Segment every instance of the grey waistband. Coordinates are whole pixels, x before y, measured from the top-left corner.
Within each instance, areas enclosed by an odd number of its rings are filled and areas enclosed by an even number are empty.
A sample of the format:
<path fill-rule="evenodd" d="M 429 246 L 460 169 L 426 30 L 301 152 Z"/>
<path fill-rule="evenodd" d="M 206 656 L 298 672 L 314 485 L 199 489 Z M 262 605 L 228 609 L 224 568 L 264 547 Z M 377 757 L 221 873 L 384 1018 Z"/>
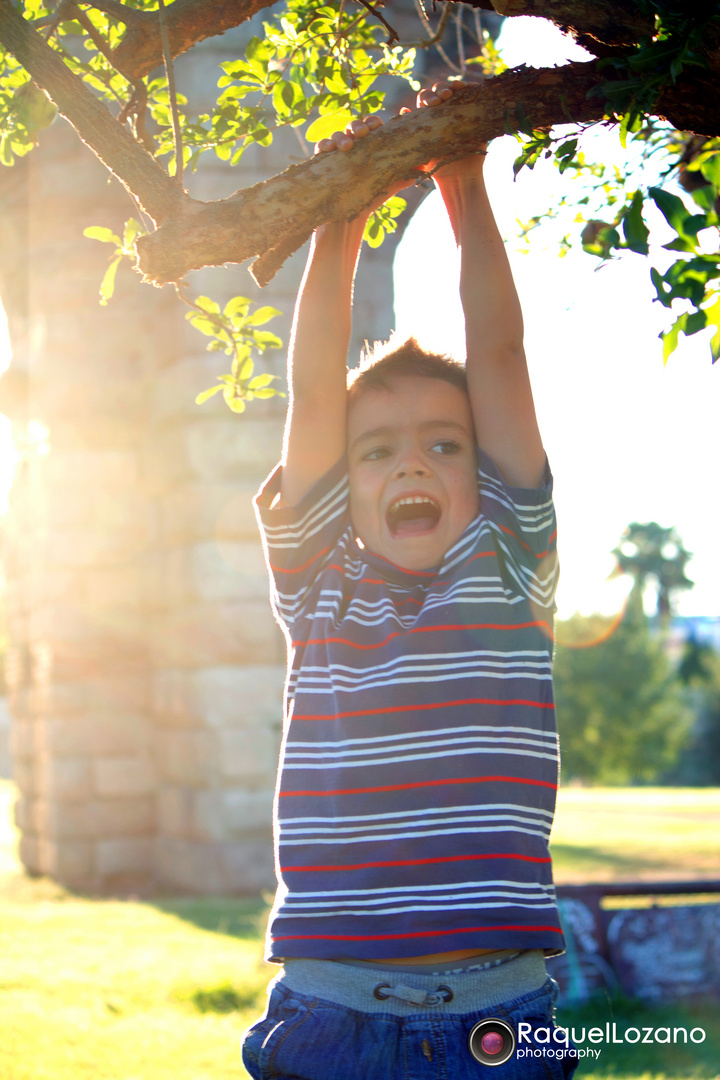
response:
<path fill-rule="evenodd" d="M 490 1008 L 539 989 L 546 981 L 545 960 L 542 950 L 530 950 L 505 963 L 485 970 L 433 975 L 387 969 L 366 969 L 325 960 L 286 959 L 283 971 L 272 981 L 292 991 L 314 997 L 365 1013 L 382 1013 L 400 1016 L 416 1016 L 426 1011 L 434 1015 L 470 1013 Z"/>

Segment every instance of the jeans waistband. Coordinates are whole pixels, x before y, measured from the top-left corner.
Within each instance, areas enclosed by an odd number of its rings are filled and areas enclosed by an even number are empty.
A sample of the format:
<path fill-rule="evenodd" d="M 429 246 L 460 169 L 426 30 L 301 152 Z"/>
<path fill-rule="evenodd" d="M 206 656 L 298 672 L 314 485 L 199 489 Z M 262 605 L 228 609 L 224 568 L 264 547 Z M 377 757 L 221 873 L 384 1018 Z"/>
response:
<path fill-rule="evenodd" d="M 547 980 L 543 950 L 530 950 L 503 964 L 485 970 L 435 975 L 388 969 L 366 969 L 326 960 L 286 959 L 283 971 L 273 981 L 291 991 L 325 1000 L 360 1012 L 412 1016 L 426 1011 L 436 1015 L 469 1013 L 484 1010 L 540 989 Z"/>

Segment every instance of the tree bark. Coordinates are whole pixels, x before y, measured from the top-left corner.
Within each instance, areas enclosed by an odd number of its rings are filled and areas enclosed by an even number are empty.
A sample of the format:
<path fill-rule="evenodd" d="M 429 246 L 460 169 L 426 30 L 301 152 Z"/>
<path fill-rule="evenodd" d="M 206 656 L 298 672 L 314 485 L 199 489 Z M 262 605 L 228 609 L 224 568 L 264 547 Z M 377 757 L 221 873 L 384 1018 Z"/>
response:
<path fill-rule="evenodd" d="M 109 111 L 65 64 L 61 58 L 16 10 L 11 0 L 0 0 L 0 41 L 16 58 L 74 128 L 82 141 L 86 143 L 112 174 L 116 176 L 145 213 L 158 224 L 177 210 L 179 203 L 187 197 L 149 153 L 113 117 Z"/>
<path fill-rule="evenodd" d="M 274 4 L 276 0 L 178 0 L 165 9 L 171 56 L 176 57 L 204 39 L 221 34 L 251 18 L 259 11 Z M 113 60 L 128 77 L 136 80 L 146 75 L 163 62 L 158 11 L 133 11 L 133 18 L 122 41 L 113 53 Z"/>

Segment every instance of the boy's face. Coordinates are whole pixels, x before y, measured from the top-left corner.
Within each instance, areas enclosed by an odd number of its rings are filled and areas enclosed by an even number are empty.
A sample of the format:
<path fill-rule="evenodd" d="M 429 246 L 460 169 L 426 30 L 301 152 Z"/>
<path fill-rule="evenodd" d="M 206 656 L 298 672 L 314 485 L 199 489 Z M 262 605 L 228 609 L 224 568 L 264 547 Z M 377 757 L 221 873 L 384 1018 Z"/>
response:
<path fill-rule="evenodd" d="M 406 376 L 394 379 L 389 388 L 364 390 L 350 408 L 348 419 L 348 446 L 351 520 L 363 545 L 398 566 L 411 570 L 425 570 L 440 563 L 447 550 L 457 541 L 479 510 L 474 427 L 467 395 L 447 381 L 433 378 Z"/>

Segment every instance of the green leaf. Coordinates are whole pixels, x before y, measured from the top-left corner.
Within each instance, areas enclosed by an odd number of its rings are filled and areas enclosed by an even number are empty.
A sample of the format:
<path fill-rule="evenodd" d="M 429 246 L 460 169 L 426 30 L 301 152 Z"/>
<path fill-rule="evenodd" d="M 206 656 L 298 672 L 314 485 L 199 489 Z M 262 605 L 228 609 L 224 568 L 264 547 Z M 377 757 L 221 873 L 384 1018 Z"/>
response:
<path fill-rule="evenodd" d="M 117 246 L 121 246 L 121 239 L 108 228 L 97 226 L 91 226 L 83 229 L 83 235 L 88 238 L 95 239 L 102 242 L 114 242 Z"/>
<path fill-rule="evenodd" d="M 278 376 L 265 373 L 253 377 L 248 384 L 248 389 L 255 391 L 265 387 L 269 386 L 272 381 L 278 378 Z"/>
<path fill-rule="evenodd" d="M 720 189 L 720 150 L 712 152 L 710 156 L 701 164 L 700 169 L 704 178 L 714 185 L 716 189 Z"/>
<path fill-rule="evenodd" d="M 122 256 L 117 256 L 109 265 L 103 277 L 100 287 L 101 306 L 106 306 L 108 301 L 112 296 L 114 292 L 116 273 Z"/>
<path fill-rule="evenodd" d="M 340 110 L 320 117 L 313 122 L 305 132 L 305 138 L 310 142 L 317 142 L 323 139 L 331 137 L 335 132 L 344 130 L 353 119 L 353 114 L 347 110 Z"/>
<path fill-rule="evenodd" d="M 634 194 L 628 211 L 622 221 L 623 234 L 630 249 L 644 255 L 648 255 L 648 241 L 649 231 L 642 216 L 643 198 L 642 193 L 638 190 Z"/>
<path fill-rule="evenodd" d="M 244 325 L 249 326 L 258 326 L 266 323 L 280 314 L 279 310 L 270 306 L 263 306 L 247 316 L 244 320 Z"/>
<path fill-rule="evenodd" d="M 202 404 L 214 395 L 223 389 L 223 384 L 218 385 L 213 387 L 198 394 L 195 399 L 195 403 L 199 405 Z"/>
<path fill-rule="evenodd" d="M 682 199 L 661 188 L 650 187 L 649 194 L 662 213 L 669 225 L 680 235 L 685 235 L 685 224 L 690 215 Z"/>
<path fill-rule="evenodd" d="M 246 315 L 251 304 L 251 300 L 242 296 L 235 296 L 224 306 L 223 313 L 226 318 L 231 319 Z"/>
<path fill-rule="evenodd" d="M 219 304 L 208 297 L 202 295 L 197 297 L 194 302 L 196 306 L 200 308 L 204 311 L 213 314 L 220 314 L 220 308 Z"/>
<path fill-rule="evenodd" d="M 226 403 L 233 412 L 240 413 L 244 411 L 246 406 L 245 401 L 240 397 L 236 396 L 234 387 L 228 385 L 223 388 L 223 395 Z"/>
<path fill-rule="evenodd" d="M 679 332 L 684 329 L 687 318 L 687 314 L 682 314 L 668 330 L 660 335 L 663 342 L 663 364 L 666 365 L 670 355 L 677 349 Z"/>

